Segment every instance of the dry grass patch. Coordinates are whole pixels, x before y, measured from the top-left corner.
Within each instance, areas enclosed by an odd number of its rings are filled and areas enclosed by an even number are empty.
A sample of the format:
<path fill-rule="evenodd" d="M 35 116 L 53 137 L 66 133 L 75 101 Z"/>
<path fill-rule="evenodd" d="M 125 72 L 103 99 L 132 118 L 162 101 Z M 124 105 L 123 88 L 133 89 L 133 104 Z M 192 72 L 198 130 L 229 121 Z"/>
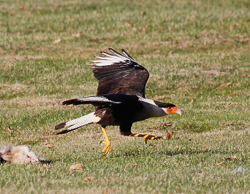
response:
<path fill-rule="evenodd" d="M 47 59 L 48 57 L 49 56 L 41 55 L 34 56 L 30 55 L 21 56 L 17 55 L 16 55 L 14 56 L 6 56 L 2 58 L 5 60 L 13 61 L 17 60 L 19 61 L 28 60 L 33 59 L 31 60 L 42 59 Z"/>
<path fill-rule="evenodd" d="M 14 83 L 16 84 L 0 84 L 0 99 L 5 99 L 12 98 L 19 95 L 23 96 L 28 90 L 32 90 L 32 87 L 34 90 L 34 86 L 29 86 L 24 84 L 18 83 Z"/>
<path fill-rule="evenodd" d="M 23 109 L 25 108 L 26 110 L 33 109 L 47 109 L 56 108 L 60 109 L 62 106 L 62 101 L 58 99 L 56 99 L 49 97 L 44 96 L 41 96 L 37 97 L 19 97 L 12 99 L 8 101 L 8 106 L 15 107 L 17 107 Z"/>

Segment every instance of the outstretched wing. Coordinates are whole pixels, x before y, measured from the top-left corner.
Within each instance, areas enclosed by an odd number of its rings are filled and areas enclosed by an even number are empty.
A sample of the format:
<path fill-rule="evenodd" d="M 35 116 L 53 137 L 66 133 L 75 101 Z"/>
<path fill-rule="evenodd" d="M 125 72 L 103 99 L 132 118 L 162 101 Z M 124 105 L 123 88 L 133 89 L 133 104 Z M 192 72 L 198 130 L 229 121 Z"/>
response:
<path fill-rule="evenodd" d="M 97 95 L 112 94 L 118 94 L 137 95 L 145 97 L 145 86 L 149 76 L 147 69 L 140 65 L 124 50 L 122 49 L 123 55 L 110 48 L 108 49 L 114 54 L 110 54 L 105 52 L 100 52 L 105 56 L 99 56 L 95 57 L 99 60 L 93 60 L 92 68 L 94 75 L 99 81 Z"/>
<path fill-rule="evenodd" d="M 63 102 L 63 105 L 67 105 L 74 104 L 72 105 L 87 104 L 91 104 L 95 106 L 112 105 L 113 105 L 130 102 L 131 103 L 138 102 L 138 97 L 134 95 L 116 94 L 108 94 L 104 95 L 96 96 L 91 96 L 87 97 L 74 99 L 68 100 Z"/>

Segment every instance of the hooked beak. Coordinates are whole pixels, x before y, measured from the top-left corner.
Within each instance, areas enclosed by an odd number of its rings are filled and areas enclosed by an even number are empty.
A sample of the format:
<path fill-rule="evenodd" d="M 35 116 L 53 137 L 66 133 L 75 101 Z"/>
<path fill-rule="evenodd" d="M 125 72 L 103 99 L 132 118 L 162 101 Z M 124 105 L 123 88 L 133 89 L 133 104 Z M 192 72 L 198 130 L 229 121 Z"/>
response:
<path fill-rule="evenodd" d="M 176 111 L 176 115 L 177 114 L 181 115 L 181 109 L 179 109 Z"/>

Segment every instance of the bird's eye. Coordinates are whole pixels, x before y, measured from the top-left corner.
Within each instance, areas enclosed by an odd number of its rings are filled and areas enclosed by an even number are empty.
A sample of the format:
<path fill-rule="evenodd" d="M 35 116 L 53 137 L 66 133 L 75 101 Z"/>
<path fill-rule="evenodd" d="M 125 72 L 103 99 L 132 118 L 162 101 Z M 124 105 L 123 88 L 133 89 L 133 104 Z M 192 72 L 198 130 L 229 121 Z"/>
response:
<path fill-rule="evenodd" d="M 168 109 L 171 109 L 171 107 L 168 107 Z"/>

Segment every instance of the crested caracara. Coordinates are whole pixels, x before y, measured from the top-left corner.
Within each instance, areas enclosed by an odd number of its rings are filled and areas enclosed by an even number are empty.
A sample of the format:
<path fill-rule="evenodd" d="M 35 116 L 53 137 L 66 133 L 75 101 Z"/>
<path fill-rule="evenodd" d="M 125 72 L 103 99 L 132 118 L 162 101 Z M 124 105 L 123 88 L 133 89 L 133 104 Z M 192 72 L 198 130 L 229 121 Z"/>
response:
<path fill-rule="evenodd" d="M 64 105 L 92 104 L 95 108 L 96 111 L 82 117 L 59 124 L 54 128 L 56 129 L 67 128 L 57 134 L 63 134 L 71 131 L 88 124 L 100 124 L 106 141 L 101 142 L 106 145 L 102 151 L 106 155 L 110 149 L 111 144 L 105 128 L 110 125 L 120 126 L 120 131 L 122 135 L 134 137 L 144 137 L 144 143 L 146 144 L 148 139 L 155 140 L 163 137 L 153 135 L 132 133 L 131 131 L 131 127 L 134 122 L 141 121 L 153 117 L 159 117 L 171 114 L 181 114 L 181 110 L 177 108 L 174 104 L 160 102 L 145 98 L 145 86 L 149 76 L 147 69 L 137 63 L 126 51 L 122 50 L 123 55 L 110 48 L 109 50 L 113 53 L 100 52 L 104 56 L 96 56 L 97 60 L 94 60 L 91 68 L 96 78 L 98 79 L 99 83 L 96 96 L 92 96 L 68 100 L 63 102 Z"/>

